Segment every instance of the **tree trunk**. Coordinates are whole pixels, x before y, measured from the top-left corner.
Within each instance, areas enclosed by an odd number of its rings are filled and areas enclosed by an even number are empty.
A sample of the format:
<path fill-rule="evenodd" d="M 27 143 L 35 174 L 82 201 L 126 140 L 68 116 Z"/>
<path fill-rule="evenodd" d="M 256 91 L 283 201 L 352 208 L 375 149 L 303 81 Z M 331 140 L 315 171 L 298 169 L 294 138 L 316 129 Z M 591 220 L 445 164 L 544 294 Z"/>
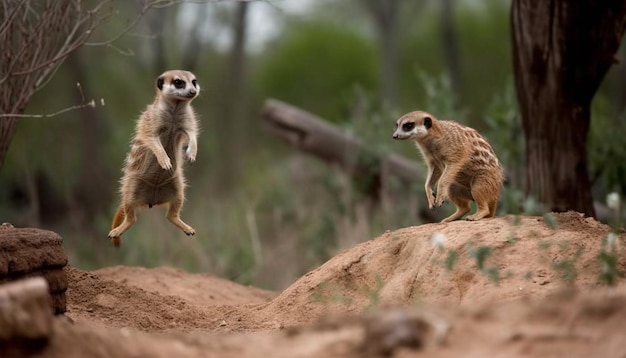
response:
<path fill-rule="evenodd" d="M 450 78 L 451 88 L 454 95 L 454 104 L 459 107 L 462 91 L 462 80 L 460 60 L 460 53 L 454 21 L 454 0 L 441 0 L 441 23 L 443 54 Z"/>
<path fill-rule="evenodd" d="M 15 129 L 17 122 L 18 117 L 0 117 L 0 168 L 2 168 L 4 163 L 7 151 L 15 133 Z"/>
<path fill-rule="evenodd" d="M 166 41 L 165 37 L 166 30 L 166 26 L 168 26 L 168 19 L 173 13 L 167 8 L 159 8 L 161 9 L 156 9 L 148 13 L 146 17 L 149 33 L 155 37 L 152 43 L 153 56 L 152 61 L 154 68 L 154 73 L 159 74 L 167 70 L 168 68 L 168 59 L 166 53 Z"/>
<path fill-rule="evenodd" d="M 247 15 L 249 7 L 249 2 L 238 2 L 236 6 L 235 15 L 232 25 L 232 45 L 224 73 L 223 82 L 222 118 L 220 120 L 224 133 L 230 134 L 223 138 L 223 147 L 230 158 L 239 156 L 246 141 L 244 134 L 239 128 L 245 125 L 245 118 L 247 107 L 247 95 L 246 86 L 247 66 L 245 49 L 247 40 Z M 224 167 L 221 174 L 223 184 L 228 185 L 233 183 L 240 169 L 235 162 L 229 161 Z"/>
<path fill-rule="evenodd" d="M 380 94 L 381 100 L 392 108 L 396 107 L 398 100 L 398 50 L 399 46 L 398 25 L 399 11 L 401 0 L 368 0 L 362 3 L 374 21 L 376 30 L 378 37 L 378 42 L 380 65 L 380 81 L 381 89 Z"/>
<path fill-rule="evenodd" d="M 587 167 L 586 141 L 590 123 L 590 106 L 592 98 L 609 68 L 614 62 L 614 55 L 618 48 L 623 34 L 626 15 L 626 1 L 608 0 L 600 2 L 573 0 L 554 0 L 538 2 L 533 0 L 513 0 L 511 14 L 514 70 L 516 88 L 526 142 L 526 158 L 527 162 L 526 185 L 527 193 L 534 196 L 551 210 L 557 211 L 576 210 L 590 216 L 595 216 Z"/>
<path fill-rule="evenodd" d="M 206 4 L 199 7 L 197 11 L 191 27 L 186 35 L 187 41 L 181 60 L 183 70 L 184 69 L 192 72 L 196 72 L 200 58 L 204 52 L 200 49 L 209 47 L 202 43 L 203 30 L 203 25 L 209 17 L 209 9 L 211 9 L 211 4 Z"/>

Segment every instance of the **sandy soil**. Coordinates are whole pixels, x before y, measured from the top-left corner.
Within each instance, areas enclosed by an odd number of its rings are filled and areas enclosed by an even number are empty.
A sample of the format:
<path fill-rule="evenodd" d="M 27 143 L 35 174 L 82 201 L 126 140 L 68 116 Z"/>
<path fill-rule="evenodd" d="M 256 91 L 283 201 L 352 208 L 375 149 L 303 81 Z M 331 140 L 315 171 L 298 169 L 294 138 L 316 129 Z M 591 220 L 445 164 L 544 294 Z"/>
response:
<path fill-rule="evenodd" d="M 89 272 L 67 267 L 69 286 L 67 319 L 60 318 L 55 321 L 55 334 L 48 348 L 33 356 L 50 357 L 173 357 L 360 357 L 365 356 L 428 357 L 535 357 L 558 356 L 583 357 L 622 357 L 626 355 L 626 304 L 626 287 L 619 281 L 617 287 L 608 289 L 598 282 L 602 266 L 598 259 L 603 240 L 611 228 L 572 212 L 553 215 L 554 224 L 539 217 L 505 217 L 474 222 L 461 221 L 445 224 L 430 224 L 389 232 L 340 253 L 323 265 L 303 276 L 282 292 L 275 293 L 241 285 L 209 275 L 192 274 L 173 268 L 115 267 Z M 618 254 L 623 257 L 625 235 L 621 234 L 617 241 Z M 479 270 L 476 253 L 488 252 Z M 624 273 L 626 260 L 621 259 L 617 266 Z M 452 266 L 445 261 L 456 256 Z"/>

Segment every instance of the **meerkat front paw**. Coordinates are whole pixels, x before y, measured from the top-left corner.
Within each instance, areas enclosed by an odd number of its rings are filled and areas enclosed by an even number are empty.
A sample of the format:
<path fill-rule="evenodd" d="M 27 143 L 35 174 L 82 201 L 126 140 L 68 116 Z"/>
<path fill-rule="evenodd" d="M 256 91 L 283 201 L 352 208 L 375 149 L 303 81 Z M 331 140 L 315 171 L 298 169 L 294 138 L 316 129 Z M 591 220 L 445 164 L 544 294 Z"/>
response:
<path fill-rule="evenodd" d="M 190 163 L 194 163 L 196 159 L 196 152 L 191 150 L 191 147 L 187 147 L 185 154 L 187 159 Z"/>
<path fill-rule="evenodd" d="M 193 236 L 195 235 L 195 231 L 192 227 L 188 226 L 187 227 L 183 229 L 183 230 L 187 236 Z"/>
<path fill-rule="evenodd" d="M 441 195 L 438 193 L 435 200 L 434 205 L 435 207 L 439 207 L 442 206 L 446 198 L 446 195 L 442 194 Z"/>
<path fill-rule="evenodd" d="M 166 155 L 164 156 L 157 156 L 157 158 L 158 162 L 162 169 L 167 170 L 171 170 L 172 168 L 171 159 Z"/>
<path fill-rule="evenodd" d="M 117 239 L 121 236 L 121 232 L 116 228 L 116 229 L 111 230 L 108 235 L 108 238 L 112 240 Z"/>

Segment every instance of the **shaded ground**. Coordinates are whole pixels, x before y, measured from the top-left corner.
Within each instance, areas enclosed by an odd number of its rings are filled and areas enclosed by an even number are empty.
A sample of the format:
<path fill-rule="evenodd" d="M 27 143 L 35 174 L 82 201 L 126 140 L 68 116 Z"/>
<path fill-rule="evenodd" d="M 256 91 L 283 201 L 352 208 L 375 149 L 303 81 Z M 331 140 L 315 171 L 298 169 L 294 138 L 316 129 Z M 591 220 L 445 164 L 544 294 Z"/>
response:
<path fill-rule="evenodd" d="M 67 314 L 76 324 L 58 318 L 52 343 L 40 356 L 47 357 L 111 356 L 262 357 L 354 357 L 395 350 L 395 356 L 473 357 L 496 356 L 542 357 L 551 355 L 621 357 L 626 353 L 624 321 L 626 323 L 625 291 L 620 288 L 607 290 L 597 282 L 602 267 L 598 257 L 603 240 L 610 231 L 609 227 L 575 213 L 554 214 L 554 221 L 536 217 L 506 217 L 481 221 L 423 225 L 391 232 L 340 253 L 323 265 L 303 276 L 280 294 L 243 286 L 211 276 L 186 273 L 177 269 L 116 267 L 90 272 L 68 268 Z M 620 235 L 617 248 L 621 258 L 626 236 Z M 403 343 L 414 347 L 421 344 L 426 350 L 402 349 Z M 401 316 L 388 309 L 392 307 L 404 307 Z M 433 244 L 432 235 L 439 233 L 438 240 L 443 246 Z M 626 264 L 622 258 L 617 264 L 622 271 Z M 413 340 L 403 338 L 408 330 Z"/>

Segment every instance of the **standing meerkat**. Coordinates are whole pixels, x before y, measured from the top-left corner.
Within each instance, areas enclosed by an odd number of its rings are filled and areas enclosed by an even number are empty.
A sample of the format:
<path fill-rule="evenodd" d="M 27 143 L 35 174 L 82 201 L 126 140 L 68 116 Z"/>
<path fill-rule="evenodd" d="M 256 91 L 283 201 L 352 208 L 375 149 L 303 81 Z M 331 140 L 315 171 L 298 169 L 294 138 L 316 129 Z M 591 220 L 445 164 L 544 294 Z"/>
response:
<path fill-rule="evenodd" d="M 183 204 L 185 181 L 182 165 L 185 158 L 191 163 L 195 162 L 197 151 L 198 121 L 190 102 L 199 95 L 200 87 L 193 72 L 178 70 L 171 70 L 163 73 L 156 79 L 156 96 L 154 102 L 147 107 L 138 119 L 130 150 L 126 158 L 121 181 L 121 203 L 115 214 L 110 232 L 108 237 L 116 247 L 121 243 L 121 235 L 136 222 L 136 209 L 168 204 L 167 219 L 188 235 L 195 235 L 195 230 L 180 219 L 179 214 Z"/>
<path fill-rule="evenodd" d="M 406 114 L 397 120 L 393 138 L 399 140 L 413 139 L 421 152 L 428 169 L 425 187 L 429 208 L 441 206 L 448 197 L 456 207 L 456 212 L 441 221 L 447 222 L 459 219 L 470 211 L 469 201 L 474 200 L 477 205 L 477 212 L 467 217 L 467 220 L 477 220 L 487 217 L 494 217 L 503 179 L 503 171 L 495 152 L 486 140 L 475 130 L 452 121 L 438 120 L 429 113 L 421 111 L 415 111 Z M 432 189 L 433 185 L 437 186 L 436 197 Z"/>

